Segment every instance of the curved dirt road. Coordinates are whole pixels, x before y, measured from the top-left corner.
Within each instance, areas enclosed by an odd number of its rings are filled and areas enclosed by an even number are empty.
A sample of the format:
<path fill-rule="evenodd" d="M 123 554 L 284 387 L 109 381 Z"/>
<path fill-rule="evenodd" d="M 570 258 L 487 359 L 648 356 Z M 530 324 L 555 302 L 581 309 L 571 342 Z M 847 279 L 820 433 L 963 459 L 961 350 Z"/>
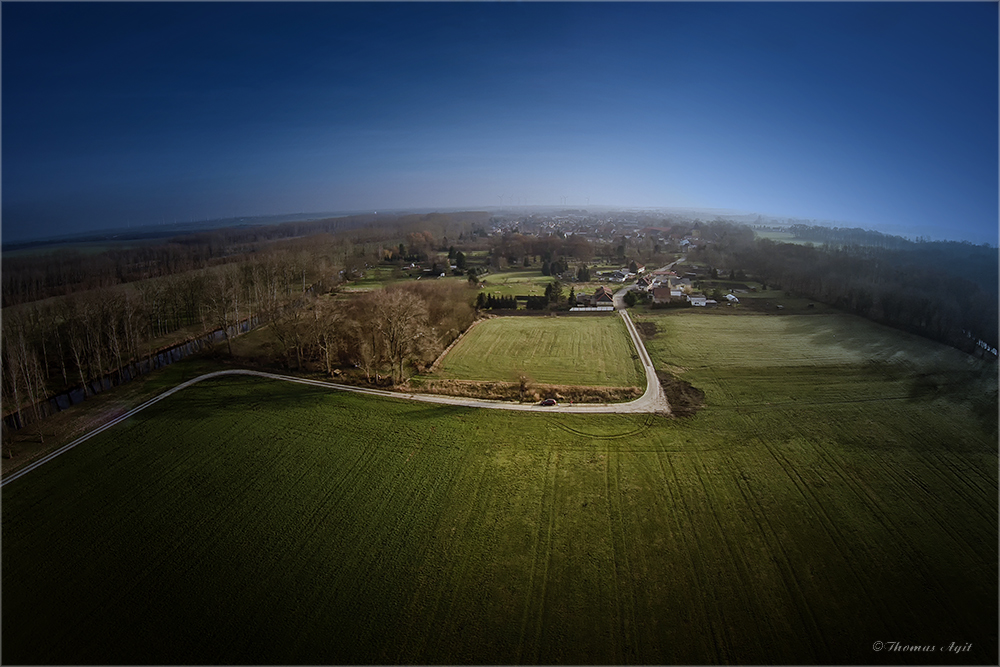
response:
<path fill-rule="evenodd" d="M 619 314 L 625 323 L 646 373 L 647 387 L 645 393 L 638 399 L 625 403 L 587 404 L 546 406 L 431 394 L 407 393 L 365 388 L 304 378 L 244 369 L 223 370 L 204 374 L 168 390 L 83 436 L 28 465 L 4 477 L 0 482 L 0 488 L 100 433 L 179 391 L 207 379 L 233 375 L 246 375 L 298 383 L 329 389 L 399 399 L 466 407 L 526 411 L 572 413 L 651 413 L 670 415 L 670 409 L 655 373 L 655 369 L 633 323 L 626 311 L 620 309 Z"/>

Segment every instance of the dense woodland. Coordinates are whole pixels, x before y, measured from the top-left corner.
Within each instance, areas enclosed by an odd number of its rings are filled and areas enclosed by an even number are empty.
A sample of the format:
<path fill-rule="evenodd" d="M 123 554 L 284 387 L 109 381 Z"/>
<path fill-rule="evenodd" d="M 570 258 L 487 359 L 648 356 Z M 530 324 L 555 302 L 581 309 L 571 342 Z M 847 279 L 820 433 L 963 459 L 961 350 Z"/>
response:
<path fill-rule="evenodd" d="M 288 222 L 276 225 L 242 226 L 181 235 L 157 241 L 126 244 L 120 237 L 116 242 L 120 247 L 94 253 L 86 253 L 70 248 L 46 252 L 43 247 L 31 254 L 4 258 L 2 277 L 2 308 L 55 296 L 183 273 L 229 263 L 241 263 L 250 257 L 270 252 L 278 241 L 326 236 L 322 244 L 336 244 L 342 261 L 349 258 L 380 259 L 370 246 L 413 233 L 430 234 L 433 230 L 435 241 L 452 232 L 455 238 L 474 224 L 482 225 L 489 217 L 484 213 L 473 212 L 454 216 L 439 214 L 394 216 L 355 216 L 303 222 Z"/>
<path fill-rule="evenodd" d="M 457 236 L 484 218 L 472 213 L 466 218 L 435 215 L 395 217 L 387 221 L 356 220 L 335 234 L 326 232 L 327 222 L 278 225 L 273 228 L 232 229 L 171 239 L 159 246 L 114 249 L 88 255 L 63 250 L 3 262 L 5 305 L 3 310 L 0 361 L 3 367 L 2 395 L 4 415 L 18 412 L 22 425 L 39 417 L 33 407 L 47 397 L 110 375 L 120 378 L 130 367 L 168 345 L 218 329 L 225 334 L 224 350 L 232 354 L 231 338 L 238 323 L 249 320 L 270 327 L 279 343 L 277 353 L 287 368 L 323 368 L 329 373 L 342 366 L 358 367 L 373 381 L 401 380 L 406 364 L 419 364 L 432 359 L 472 321 L 474 292 L 464 282 L 456 285 L 413 284 L 360 296 L 330 294 L 345 278 L 383 257 L 389 240 L 413 235 L 415 226 L 430 227 L 443 242 L 453 227 Z"/>

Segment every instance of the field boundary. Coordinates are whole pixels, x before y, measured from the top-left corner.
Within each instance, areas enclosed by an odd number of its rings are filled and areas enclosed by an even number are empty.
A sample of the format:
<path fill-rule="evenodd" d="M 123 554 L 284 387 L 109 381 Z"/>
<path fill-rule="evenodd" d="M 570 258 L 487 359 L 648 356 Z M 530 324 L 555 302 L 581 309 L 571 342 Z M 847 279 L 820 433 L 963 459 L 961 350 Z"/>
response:
<path fill-rule="evenodd" d="M 474 321 L 453 341 L 447 346 L 435 360 L 429 368 L 427 372 L 430 373 L 434 372 L 439 366 L 441 362 L 450 351 L 475 327 L 482 322 L 488 319 L 493 319 L 490 317 L 483 317 Z"/>
<path fill-rule="evenodd" d="M 536 402 L 546 398 L 552 398 L 572 403 L 599 403 L 624 402 L 638 398 L 644 390 L 638 386 L 613 386 L 571 385 L 528 382 L 521 396 L 521 382 L 495 381 L 463 380 L 450 379 L 424 379 L 415 388 L 422 393 L 451 396 L 518 402 Z"/>

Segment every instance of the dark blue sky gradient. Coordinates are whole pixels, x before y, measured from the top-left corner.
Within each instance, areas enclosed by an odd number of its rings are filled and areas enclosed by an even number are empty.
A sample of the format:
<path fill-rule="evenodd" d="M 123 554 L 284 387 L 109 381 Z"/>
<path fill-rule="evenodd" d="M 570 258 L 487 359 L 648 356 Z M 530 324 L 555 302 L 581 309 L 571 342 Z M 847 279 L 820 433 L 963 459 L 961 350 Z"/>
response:
<path fill-rule="evenodd" d="M 462 3 L 458 4 L 320 3 L 3 3 L 3 235 L 6 240 L 165 221 L 294 212 L 411 208 L 491 207 L 508 203 L 593 205 L 711 207 L 832 221 L 898 233 L 998 243 L 998 4 L 997 3 Z"/>

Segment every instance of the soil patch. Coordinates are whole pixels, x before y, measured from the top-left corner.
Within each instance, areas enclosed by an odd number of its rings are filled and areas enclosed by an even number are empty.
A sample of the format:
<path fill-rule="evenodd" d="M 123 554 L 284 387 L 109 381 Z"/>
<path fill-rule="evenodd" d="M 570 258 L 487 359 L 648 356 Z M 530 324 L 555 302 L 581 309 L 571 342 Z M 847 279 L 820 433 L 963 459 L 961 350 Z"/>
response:
<path fill-rule="evenodd" d="M 657 334 L 658 330 L 657 326 L 655 322 L 637 322 L 635 326 L 642 338 L 647 340 L 652 338 Z"/>
<path fill-rule="evenodd" d="M 679 417 L 692 417 L 705 405 L 705 393 L 689 383 L 678 378 L 669 372 L 657 370 L 657 375 L 673 414 Z"/>

